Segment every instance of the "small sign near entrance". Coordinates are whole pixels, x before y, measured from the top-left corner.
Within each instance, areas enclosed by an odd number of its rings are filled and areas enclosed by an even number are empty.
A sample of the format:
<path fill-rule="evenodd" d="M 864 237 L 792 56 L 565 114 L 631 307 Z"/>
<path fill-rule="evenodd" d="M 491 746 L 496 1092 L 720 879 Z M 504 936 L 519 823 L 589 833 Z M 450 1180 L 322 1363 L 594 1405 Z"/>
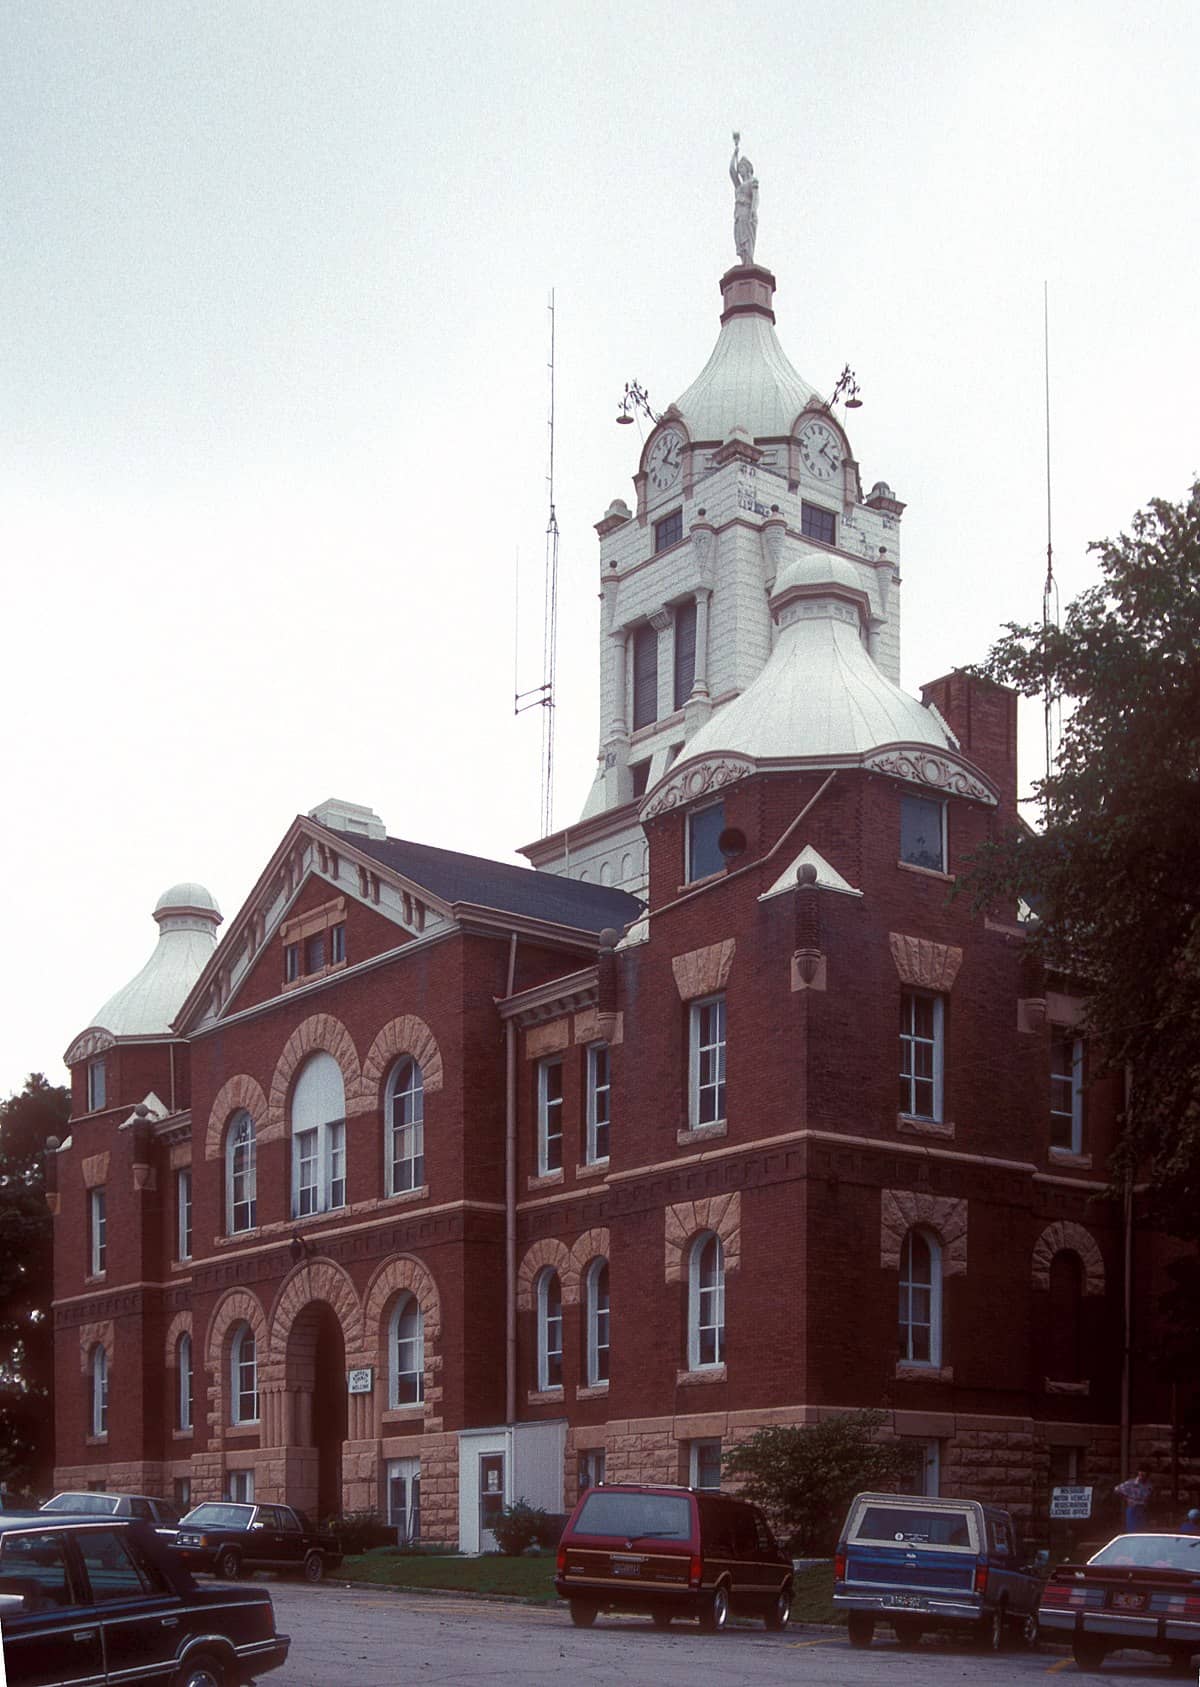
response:
<path fill-rule="evenodd" d="M 374 1373 L 373 1367 L 362 1367 L 349 1370 L 348 1375 L 348 1391 L 350 1395 L 362 1395 L 369 1394 L 373 1391 Z"/>
<path fill-rule="evenodd" d="M 1091 1517 L 1093 1490 L 1091 1486 L 1055 1486 L 1052 1491 L 1050 1513 L 1051 1519 L 1072 1519 L 1085 1520 Z"/>

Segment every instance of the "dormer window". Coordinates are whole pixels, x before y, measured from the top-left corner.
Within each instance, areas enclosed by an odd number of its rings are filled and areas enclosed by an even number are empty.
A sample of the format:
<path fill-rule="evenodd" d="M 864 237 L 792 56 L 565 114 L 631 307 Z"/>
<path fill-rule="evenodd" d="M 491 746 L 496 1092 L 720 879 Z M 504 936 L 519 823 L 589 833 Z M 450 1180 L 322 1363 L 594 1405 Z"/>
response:
<path fill-rule="evenodd" d="M 804 536 L 832 546 L 836 544 L 837 519 L 834 512 L 806 501 L 801 502 L 801 531 Z"/>
<path fill-rule="evenodd" d="M 346 964 L 345 897 L 338 897 L 330 902 L 285 921 L 281 929 L 284 947 L 284 989 L 320 977 Z"/>
<path fill-rule="evenodd" d="M 681 540 L 683 536 L 682 519 L 682 508 L 670 513 L 655 523 L 653 528 L 654 542 L 654 554 L 658 554 Z"/>

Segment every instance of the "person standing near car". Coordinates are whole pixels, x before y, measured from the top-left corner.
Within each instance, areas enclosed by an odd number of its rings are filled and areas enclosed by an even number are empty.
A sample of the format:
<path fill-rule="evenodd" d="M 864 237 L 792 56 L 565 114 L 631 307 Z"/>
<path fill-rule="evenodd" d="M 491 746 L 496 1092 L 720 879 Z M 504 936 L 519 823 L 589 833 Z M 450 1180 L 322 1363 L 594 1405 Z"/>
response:
<path fill-rule="evenodd" d="M 1200 1536 L 1200 1509 L 1193 1508 L 1188 1511 L 1184 1520 L 1179 1526 L 1177 1532 L 1184 1535 L 1195 1536 Z"/>
<path fill-rule="evenodd" d="M 1141 1532 L 1146 1527 L 1147 1511 L 1153 1488 L 1145 1468 L 1139 1466 L 1135 1476 L 1117 1485 L 1113 1491 L 1125 1502 L 1125 1533 Z"/>

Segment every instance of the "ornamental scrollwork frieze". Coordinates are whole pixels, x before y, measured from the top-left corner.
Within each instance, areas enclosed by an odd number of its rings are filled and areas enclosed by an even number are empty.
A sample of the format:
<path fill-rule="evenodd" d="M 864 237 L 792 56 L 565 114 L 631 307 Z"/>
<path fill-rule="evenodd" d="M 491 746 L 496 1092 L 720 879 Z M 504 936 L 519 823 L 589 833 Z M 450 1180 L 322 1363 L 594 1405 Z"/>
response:
<path fill-rule="evenodd" d="M 682 768 L 657 789 L 640 812 L 639 818 L 642 822 L 716 792 L 740 780 L 753 771 L 754 764 L 748 757 L 720 756 L 706 759 Z"/>
<path fill-rule="evenodd" d="M 950 757 L 913 747 L 881 749 L 865 758 L 864 764 L 868 769 L 941 791 L 997 806 L 996 794 L 986 783 Z"/>
<path fill-rule="evenodd" d="M 75 1039 L 64 1058 L 64 1063 L 70 1066 L 85 1058 L 99 1055 L 115 1045 L 115 1037 L 103 1027 L 91 1027 Z"/>

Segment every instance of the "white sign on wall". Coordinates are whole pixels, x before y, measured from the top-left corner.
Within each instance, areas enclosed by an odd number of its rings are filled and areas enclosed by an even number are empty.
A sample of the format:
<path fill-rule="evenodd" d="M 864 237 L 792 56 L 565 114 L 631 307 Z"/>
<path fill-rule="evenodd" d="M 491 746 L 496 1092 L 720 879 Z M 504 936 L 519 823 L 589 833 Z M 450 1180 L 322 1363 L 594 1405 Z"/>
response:
<path fill-rule="evenodd" d="M 1052 1491 L 1050 1513 L 1051 1519 L 1090 1519 L 1091 1515 L 1093 1490 L 1091 1486 L 1055 1486 Z"/>
<path fill-rule="evenodd" d="M 348 1391 L 350 1395 L 370 1394 L 373 1390 L 374 1374 L 373 1367 L 368 1366 L 349 1370 L 348 1375 Z"/>

